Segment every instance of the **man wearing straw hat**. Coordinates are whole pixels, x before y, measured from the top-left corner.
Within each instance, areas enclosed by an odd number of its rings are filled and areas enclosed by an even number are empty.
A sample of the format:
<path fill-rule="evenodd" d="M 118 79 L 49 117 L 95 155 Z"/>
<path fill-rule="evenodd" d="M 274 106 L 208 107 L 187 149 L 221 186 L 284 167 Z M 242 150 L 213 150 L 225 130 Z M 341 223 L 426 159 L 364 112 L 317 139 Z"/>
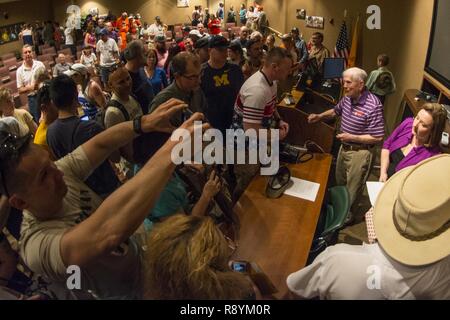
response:
<path fill-rule="evenodd" d="M 374 209 L 374 224 L 378 242 L 371 245 L 354 246 L 345 244 L 340 244 L 329 248 L 318 256 L 312 264 L 288 276 L 287 284 L 291 291 L 303 298 L 319 297 L 323 299 L 450 299 L 450 155 L 444 154 L 425 160 L 415 166 L 403 169 L 388 180 L 378 196 Z"/>

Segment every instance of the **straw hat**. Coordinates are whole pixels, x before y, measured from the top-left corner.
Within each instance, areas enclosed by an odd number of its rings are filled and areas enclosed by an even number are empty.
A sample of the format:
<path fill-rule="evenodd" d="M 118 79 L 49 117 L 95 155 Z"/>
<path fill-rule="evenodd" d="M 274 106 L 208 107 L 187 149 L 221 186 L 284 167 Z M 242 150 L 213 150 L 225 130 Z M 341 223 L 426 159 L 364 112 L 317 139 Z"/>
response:
<path fill-rule="evenodd" d="M 398 172 L 388 180 L 378 196 L 374 209 L 374 222 L 375 232 L 380 245 L 389 256 L 401 263 L 413 266 L 427 265 L 439 261 L 450 254 L 450 155 L 446 154 L 426 159 L 415 166 L 406 168 Z"/>

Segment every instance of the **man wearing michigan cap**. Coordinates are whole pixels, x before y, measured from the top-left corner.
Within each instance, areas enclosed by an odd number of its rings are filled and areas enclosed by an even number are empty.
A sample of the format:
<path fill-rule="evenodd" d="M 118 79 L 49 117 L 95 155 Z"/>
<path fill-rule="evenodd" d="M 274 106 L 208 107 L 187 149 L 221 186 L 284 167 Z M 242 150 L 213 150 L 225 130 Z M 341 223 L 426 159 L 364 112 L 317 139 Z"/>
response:
<path fill-rule="evenodd" d="M 225 134 L 225 130 L 230 128 L 232 120 L 234 104 L 240 89 L 244 82 L 244 78 L 240 67 L 236 65 L 232 64 L 227 61 L 228 55 L 227 50 L 229 45 L 229 41 L 221 35 L 210 36 L 209 43 L 209 60 L 202 65 L 201 87 L 207 99 L 208 107 L 205 113 L 208 119 L 213 127 L 220 130 Z"/>

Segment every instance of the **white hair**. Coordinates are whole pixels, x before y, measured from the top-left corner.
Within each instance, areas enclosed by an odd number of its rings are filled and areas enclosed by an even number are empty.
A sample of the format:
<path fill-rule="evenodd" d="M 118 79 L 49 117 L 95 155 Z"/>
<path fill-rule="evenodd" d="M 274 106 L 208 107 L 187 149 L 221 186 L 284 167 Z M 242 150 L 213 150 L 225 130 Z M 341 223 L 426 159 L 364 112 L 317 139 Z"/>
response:
<path fill-rule="evenodd" d="M 365 83 L 365 82 L 367 78 L 367 73 L 362 69 L 356 67 L 352 67 L 352 68 L 347 69 L 343 72 L 343 76 L 349 76 L 353 81 L 356 80 L 361 81 Z"/>
<path fill-rule="evenodd" d="M 43 65 L 42 67 L 38 67 L 35 71 L 33 76 L 33 80 L 34 82 L 38 82 L 39 78 L 43 77 L 44 75 L 48 75 L 48 73 L 45 67 Z"/>
<path fill-rule="evenodd" d="M 262 40 L 263 36 L 262 35 L 259 31 L 253 31 L 250 36 L 250 40 L 258 40 L 258 41 Z"/>

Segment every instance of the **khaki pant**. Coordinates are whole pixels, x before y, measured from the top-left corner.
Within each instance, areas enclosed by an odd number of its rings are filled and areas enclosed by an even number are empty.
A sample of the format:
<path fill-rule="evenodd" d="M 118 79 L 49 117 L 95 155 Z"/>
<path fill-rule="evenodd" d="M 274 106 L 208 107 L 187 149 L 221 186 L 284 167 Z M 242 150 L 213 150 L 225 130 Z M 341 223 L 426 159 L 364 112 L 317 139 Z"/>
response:
<path fill-rule="evenodd" d="M 350 206 L 351 208 L 356 199 L 361 193 L 370 172 L 372 165 L 374 147 L 370 150 L 348 151 L 343 150 L 342 146 L 341 146 L 338 154 L 336 166 L 336 179 L 337 185 L 346 185 L 350 196 Z"/>

